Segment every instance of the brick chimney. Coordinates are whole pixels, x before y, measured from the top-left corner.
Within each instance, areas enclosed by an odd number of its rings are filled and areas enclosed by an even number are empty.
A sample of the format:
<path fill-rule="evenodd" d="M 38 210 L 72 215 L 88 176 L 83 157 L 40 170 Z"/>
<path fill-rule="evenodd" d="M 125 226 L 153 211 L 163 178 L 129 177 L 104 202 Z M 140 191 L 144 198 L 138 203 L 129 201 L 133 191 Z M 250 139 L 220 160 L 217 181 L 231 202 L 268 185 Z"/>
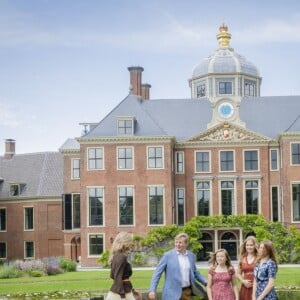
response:
<path fill-rule="evenodd" d="M 4 158 L 7 159 L 12 159 L 15 154 L 15 140 L 13 139 L 6 139 L 5 142 L 5 151 Z"/>
<path fill-rule="evenodd" d="M 128 69 L 130 73 L 130 84 L 132 89 L 132 93 L 137 96 L 142 96 L 142 73 L 144 70 L 142 67 L 138 66 L 131 66 L 133 67 L 128 67 Z"/>
<path fill-rule="evenodd" d="M 146 83 L 144 84 L 142 84 L 141 87 L 141 93 L 142 99 L 147 100 L 151 99 L 150 98 L 150 91 L 151 85 Z"/>

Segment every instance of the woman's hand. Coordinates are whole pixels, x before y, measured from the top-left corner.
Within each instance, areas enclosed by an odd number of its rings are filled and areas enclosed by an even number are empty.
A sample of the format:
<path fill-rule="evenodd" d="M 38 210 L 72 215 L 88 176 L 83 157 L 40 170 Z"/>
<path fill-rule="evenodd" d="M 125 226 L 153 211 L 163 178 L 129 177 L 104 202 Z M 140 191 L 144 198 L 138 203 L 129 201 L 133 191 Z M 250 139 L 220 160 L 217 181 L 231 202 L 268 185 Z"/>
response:
<path fill-rule="evenodd" d="M 155 292 L 151 291 L 153 292 L 149 292 L 148 296 L 150 300 L 155 300 Z"/>
<path fill-rule="evenodd" d="M 247 288 L 251 288 L 253 286 L 253 282 L 250 280 L 245 280 L 247 279 L 243 280 L 242 279 L 242 284 Z"/>

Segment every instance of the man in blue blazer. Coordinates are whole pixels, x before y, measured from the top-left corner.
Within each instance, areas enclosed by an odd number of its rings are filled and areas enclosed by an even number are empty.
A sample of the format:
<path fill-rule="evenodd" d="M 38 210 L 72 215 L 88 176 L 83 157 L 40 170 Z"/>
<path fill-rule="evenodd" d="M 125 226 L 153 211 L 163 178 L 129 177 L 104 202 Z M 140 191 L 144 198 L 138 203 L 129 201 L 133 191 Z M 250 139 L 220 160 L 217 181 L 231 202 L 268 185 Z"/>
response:
<path fill-rule="evenodd" d="M 158 264 L 156 269 L 153 274 L 149 291 L 149 299 L 154 300 L 156 296 L 156 290 L 162 273 L 165 273 L 165 280 L 162 293 L 162 300 L 190 300 L 192 296 L 192 292 L 191 285 L 197 280 L 206 286 L 207 280 L 199 272 L 196 267 L 196 259 L 194 254 L 187 250 L 188 242 L 188 235 L 185 233 L 180 233 L 175 238 L 175 248 L 165 253 Z"/>

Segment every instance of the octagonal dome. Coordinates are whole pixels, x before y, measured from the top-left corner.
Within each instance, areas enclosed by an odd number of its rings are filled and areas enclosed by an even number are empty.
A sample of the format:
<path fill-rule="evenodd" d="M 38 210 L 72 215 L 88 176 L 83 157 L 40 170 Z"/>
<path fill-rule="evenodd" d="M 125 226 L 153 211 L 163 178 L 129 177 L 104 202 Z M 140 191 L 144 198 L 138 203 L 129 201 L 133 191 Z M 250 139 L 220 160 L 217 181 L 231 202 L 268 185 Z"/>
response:
<path fill-rule="evenodd" d="M 258 77 L 260 76 L 259 73 L 258 68 L 244 57 L 235 52 L 234 52 L 233 48 L 230 48 L 229 42 L 231 38 L 231 34 L 228 31 L 228 27 L 224 25 L 220 27 L 220 33 L 216 36 L 219 41 L 219 47 L 214 54 L 205 59 L 199 64 L 194 67 L 192 74 L 192 78 L 197 78 L 208 75 L 213 73 L 220 74 L 224 74 L 241 73 L 247 75 Z"/>

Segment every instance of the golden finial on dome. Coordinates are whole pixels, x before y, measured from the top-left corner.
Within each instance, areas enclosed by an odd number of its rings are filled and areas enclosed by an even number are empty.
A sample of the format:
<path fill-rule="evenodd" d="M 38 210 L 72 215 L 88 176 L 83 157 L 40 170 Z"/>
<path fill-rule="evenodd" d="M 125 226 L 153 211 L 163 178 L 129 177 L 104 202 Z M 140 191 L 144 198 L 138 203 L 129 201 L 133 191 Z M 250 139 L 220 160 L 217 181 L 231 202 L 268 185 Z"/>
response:
<path fill-rule="evenodd" d="M 228 31 L 228 27 L 223 23 L 219 28 L 220 33 L 217 36 L 218 42 L 219 40 L 219 46 L 222 47 L 228 47 L 230 46 L 229 42 L 230 44 L 231 35 Z"/>

